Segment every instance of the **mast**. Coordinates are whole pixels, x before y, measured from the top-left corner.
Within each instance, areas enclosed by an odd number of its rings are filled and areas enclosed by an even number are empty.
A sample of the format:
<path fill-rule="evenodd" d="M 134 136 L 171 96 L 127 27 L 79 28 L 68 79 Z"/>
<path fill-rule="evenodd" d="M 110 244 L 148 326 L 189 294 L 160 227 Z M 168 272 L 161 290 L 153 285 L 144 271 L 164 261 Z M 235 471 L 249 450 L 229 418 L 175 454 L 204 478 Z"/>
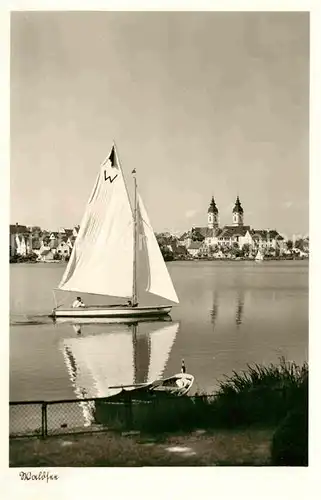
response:
<path fill-rule="evenodd" d="M 135 306 L 137 305 L 137 189 L 136 168 L 132 172 L 134 180 L 134 207 L 133 214 L 134 218 L 133 231 L 133 282 L 132 301 L 132 305 Z"/>

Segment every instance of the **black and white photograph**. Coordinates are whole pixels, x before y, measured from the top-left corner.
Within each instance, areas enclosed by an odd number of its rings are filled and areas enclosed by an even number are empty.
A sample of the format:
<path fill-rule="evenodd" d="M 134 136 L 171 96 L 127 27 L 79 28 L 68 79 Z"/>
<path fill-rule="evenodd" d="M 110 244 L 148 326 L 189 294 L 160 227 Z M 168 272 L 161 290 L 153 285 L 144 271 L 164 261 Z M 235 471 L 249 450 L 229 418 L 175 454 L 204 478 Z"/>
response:
<path fill-rule="evenodd" d="M 9 332 L 9 467 L 19 469 L 22 481 L 32 478 L 54 483 L 56 471 L 63 468 L 212 467 L 308 467 L 309 311 L 309 152 L 310 14 L 306 11 L 178 11 L 160 10 L 18 10 L 10 12 L 10 193 L 9 248 L 10 320 Z"/>

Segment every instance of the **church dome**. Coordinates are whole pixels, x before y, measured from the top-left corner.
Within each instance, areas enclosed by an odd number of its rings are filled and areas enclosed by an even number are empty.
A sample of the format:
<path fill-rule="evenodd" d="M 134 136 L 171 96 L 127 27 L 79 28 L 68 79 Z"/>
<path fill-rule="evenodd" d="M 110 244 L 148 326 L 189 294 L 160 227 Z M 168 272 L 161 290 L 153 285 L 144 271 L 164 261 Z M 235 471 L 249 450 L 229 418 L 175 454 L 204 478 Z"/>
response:
<path fill-rule="evenodd" d="M 211 201 L 209 208 L 208 209 L 208 213 L 211 213 L 218 214 L 218 210 L 214 200 L 214 199 L 213 195 Z"/>
<path fill-rule="evenodd" d="M 240 202 L 239 197 L 238 195 L 237 197 L 234 208 L 233 209 L 233 213 L 238 213 L 243 214 L 243 209 Z"/>

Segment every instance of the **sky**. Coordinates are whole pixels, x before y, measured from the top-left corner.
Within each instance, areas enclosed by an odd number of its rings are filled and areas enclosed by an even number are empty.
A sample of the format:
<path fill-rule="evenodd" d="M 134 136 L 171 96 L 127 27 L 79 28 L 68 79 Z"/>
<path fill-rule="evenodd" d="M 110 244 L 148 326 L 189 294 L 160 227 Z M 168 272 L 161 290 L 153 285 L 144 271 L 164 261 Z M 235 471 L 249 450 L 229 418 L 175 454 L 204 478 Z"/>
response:
<path fill-rule="evenodd" d="M 10 221 L 56 230 L 60 227 L 72 227 L 80 222 L 100 164 L 108 154 L 114 139 L 125 175 L 131 189 L 131 170 L 136 167 L 139 188 L 155 231 L 182 232 L 194 225 L 207 225 L 207 210 L 213 194 L 219 211 L 220 225 L 231 224 L 235 198 L 239 195 L 244 211 L 244 223 L 257 229 L 270 228 L 288 235 L 308 232 L 309 188 L 309 13 L 283 12 L 14 12 L 11 16 L 11 171 Z"/>

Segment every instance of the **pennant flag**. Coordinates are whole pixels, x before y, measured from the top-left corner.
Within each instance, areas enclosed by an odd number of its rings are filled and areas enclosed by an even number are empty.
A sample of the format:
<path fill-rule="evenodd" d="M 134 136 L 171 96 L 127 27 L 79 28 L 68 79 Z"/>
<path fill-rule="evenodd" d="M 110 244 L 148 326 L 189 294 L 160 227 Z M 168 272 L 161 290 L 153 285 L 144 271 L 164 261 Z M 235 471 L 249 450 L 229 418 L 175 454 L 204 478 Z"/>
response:
<path fill-rule="evenodd" d="M 114 168 L 118 168 L 118 165 L 116 153 L 114 147 L 114 145 L 111 150 L 110 155 L 106 158 L 102 164 L 104 166 L 109 162 L 110 162 L 109 165 L 110 166 Z"/>
<path fill-rule="evenodd" d="M 116 163 L 115 160 L 115 153 L 114 146 L 113 146 L 110 154 L 109 158 L 108 158 L 111 163 L 111 166 L 113 167 L 117 166 L 114 164 Z"/>

